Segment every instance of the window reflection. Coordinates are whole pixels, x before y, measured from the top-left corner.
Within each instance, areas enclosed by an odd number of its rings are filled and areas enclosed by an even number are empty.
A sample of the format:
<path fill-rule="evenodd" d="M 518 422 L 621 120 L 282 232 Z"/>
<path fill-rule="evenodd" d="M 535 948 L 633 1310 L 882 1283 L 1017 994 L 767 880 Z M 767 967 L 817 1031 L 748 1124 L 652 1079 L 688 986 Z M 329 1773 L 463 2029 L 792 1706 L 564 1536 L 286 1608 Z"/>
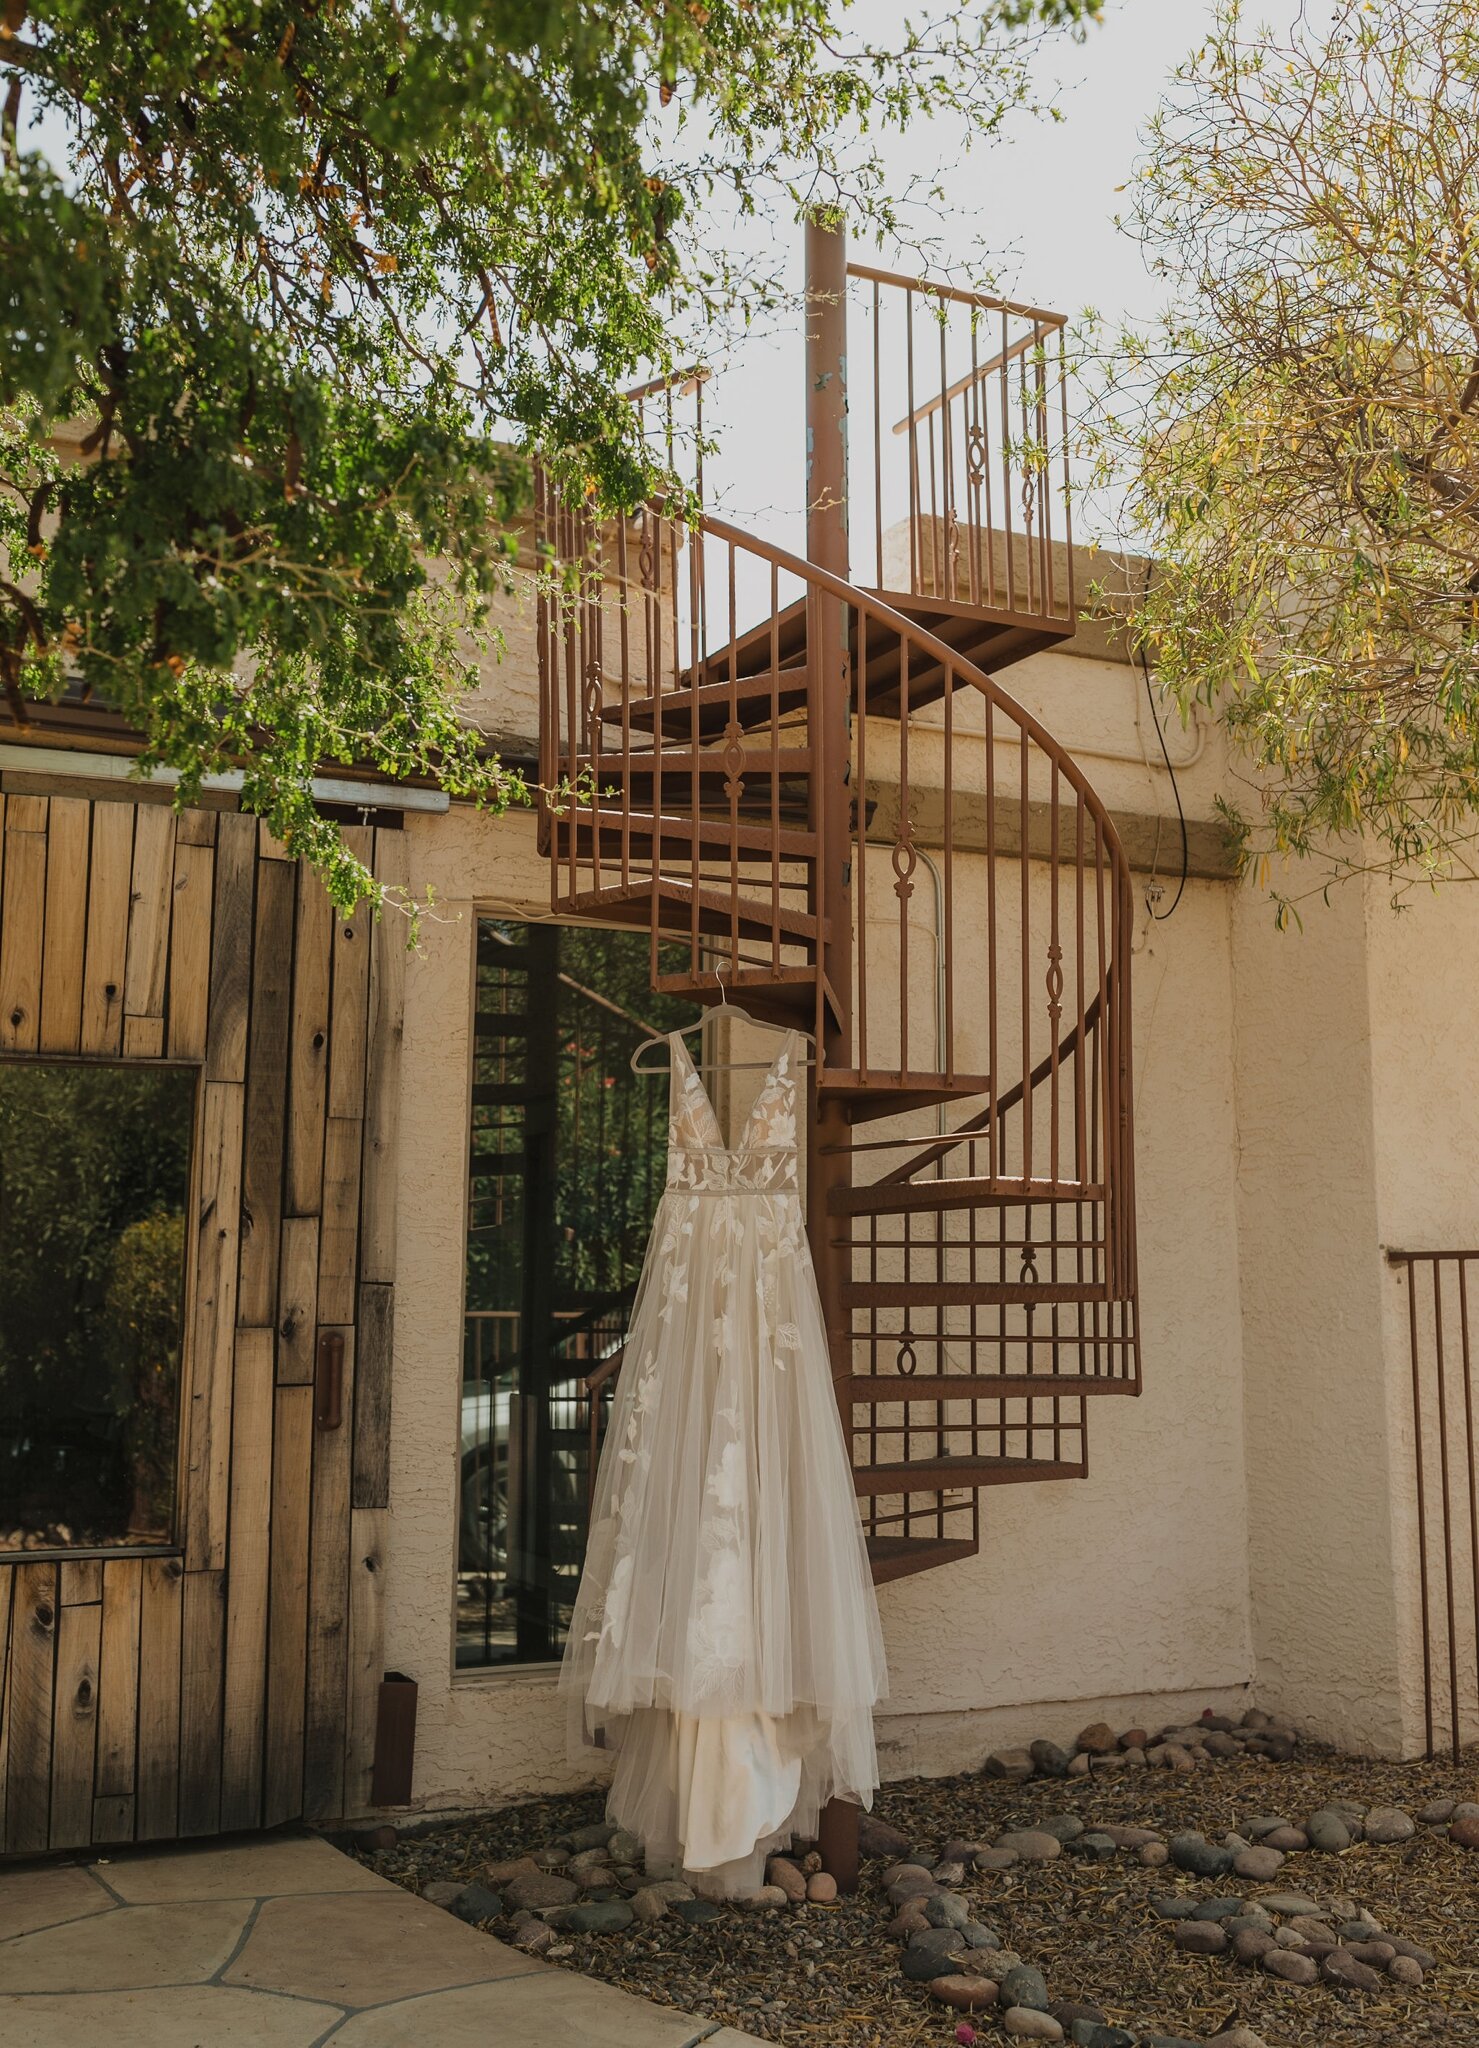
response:
<path fill-rule="evenodd" d="M 174 1535 L 186 1211 L 195 1089 L 194 1071 L 174 1068 L 0 1061 L 0 1551 L 169 1545 Z"/>

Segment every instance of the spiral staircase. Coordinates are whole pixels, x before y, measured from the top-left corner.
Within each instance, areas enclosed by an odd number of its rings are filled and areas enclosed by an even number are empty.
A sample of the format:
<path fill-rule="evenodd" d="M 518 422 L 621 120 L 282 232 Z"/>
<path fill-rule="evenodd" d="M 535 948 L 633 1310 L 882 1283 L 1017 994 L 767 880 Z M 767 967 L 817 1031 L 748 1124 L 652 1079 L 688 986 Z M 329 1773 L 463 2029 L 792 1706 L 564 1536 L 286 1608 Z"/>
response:
<path fill-rule="evenodd" d="M 540 481 L 537 519 L 550 575 L 540 609 L 542 841 L 557 915 L 631 924 L 651 934 L 653 985 L 710 1004 L 726 993 L 758 1017 L 803 1026 L 817 1046 L 806 1159 L 808 1224 L 874 1577 L 887 1582 L 977 1551 L 983 1489 L 1084 1476 L 1091 1402 L 1139 1391 L 1131 1110 L 1129 873 L 1111 820 L 1075 761 L 999 683 L 1003 669 L 1075 630 L 1061 320 L 1045 312 L 847 264 L 839 235 L 812 228 L 808 241 L 808 556 L 804 561 L 705 513 L 693 524 L 652 505 L 625 523 L 600 522 Z M 855 383 L 871 385 L 871 445 L 853 449 L 854 507 L 873 505 L 873 578 L 864 586 L 848 574 L 847 321 L 850 305 L 864 336 Z"/>

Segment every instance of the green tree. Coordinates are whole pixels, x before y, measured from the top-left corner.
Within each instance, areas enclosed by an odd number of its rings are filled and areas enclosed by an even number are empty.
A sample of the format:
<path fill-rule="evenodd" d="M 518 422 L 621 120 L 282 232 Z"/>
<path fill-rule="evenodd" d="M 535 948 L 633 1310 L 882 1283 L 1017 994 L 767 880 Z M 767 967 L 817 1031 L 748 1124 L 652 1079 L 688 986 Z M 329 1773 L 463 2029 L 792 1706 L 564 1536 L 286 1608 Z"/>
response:
<path fill-rule="evenodd" d="M 1179 71 L 1133 188 L 1130 221 L 1172 289 L 1157 325 L 1119 336 L 1108 353 L 1107 402 L 1095 428 L 1101 480 L 1122 491 L 1129 535 L 1158 559 L 1138 625 L 1165 687 L 1185 706 L 1199 699 L 1216 708 L 1249 773 L 1246 798 L 1228 811 L 1245 859 L 1287 912 L 1302 888 L 1294 861 L 1313 855 L 1310 885 L 1324 887 L 1332 873 L 1380 872 L 1396 885 L 1479 870 L 1479 86 L 1479 18 L 1466 0 L 1341 0 L 1323 29 L 1302 22 L 1288 37 L 1246 31 L 1241 5 L 1227 0 L 1203 46 Z"/>
<path fill-rule="evenodd" d="M 245 804 L 320 868 L 341 907 L 354 903 L 368 879 L 312 805 L 309 783 L 319 761 L 364 761 L 394 776 L 421 773 L 494 806 L 516 792 L 457 713 L 474 640 L 507 562 L 527 466 L 508 451 L 537 449 L 562 479 L 614 511 L 664 483 L 619 394 L 636 372 L 670 370 L 678 344 L 766 291 L 762 272 L 715 249 L 703 208 L 846 204 L 881 228 L 895 219 L 872 133 L 945 107 L 986 133 L 1024 96 L 1031 31 L 1085 23 L 1102 0 L 974 0 L 879 46 L 845 32 L 839 0 L 153 0 L 0 0 L 0 682 L 15 714 L 71 671 L 140 729 L 150 762 L 179 770 L 186 800 L 204 773 L 242 766 Z M 79 463 L 58 459 L 57 424 L 94 421 Z"/>

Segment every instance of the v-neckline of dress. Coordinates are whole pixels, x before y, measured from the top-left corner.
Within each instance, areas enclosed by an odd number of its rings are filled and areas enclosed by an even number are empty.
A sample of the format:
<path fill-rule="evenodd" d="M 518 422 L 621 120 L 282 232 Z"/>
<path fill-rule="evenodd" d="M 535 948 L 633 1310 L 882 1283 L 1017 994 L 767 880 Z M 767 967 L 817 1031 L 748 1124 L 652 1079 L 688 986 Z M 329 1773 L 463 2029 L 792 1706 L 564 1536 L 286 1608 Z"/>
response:
<path fill-rule="evenodd" d="M 670 1046 L 681 1052 L 688 1079 L 697 1089 L 706 1113 L 714 1150 L 727 1153 L 731 1159 L 740 1160 L 750 1151 L 752 1134 L 758 1123 L 757 1113 L 767 1101 L 772 1089 L 778 1085 L 794 1087 L 794 1075 L 782 1075 L 783 1064 L 793 1050 L 797 1034 L 793 1027 L 786 1031 L 746 1116 L 739 1144 L 732 1148 L 725 1145 L 720 1121 L 706 1086 L 680 1032 L 669 1034 Z"/>

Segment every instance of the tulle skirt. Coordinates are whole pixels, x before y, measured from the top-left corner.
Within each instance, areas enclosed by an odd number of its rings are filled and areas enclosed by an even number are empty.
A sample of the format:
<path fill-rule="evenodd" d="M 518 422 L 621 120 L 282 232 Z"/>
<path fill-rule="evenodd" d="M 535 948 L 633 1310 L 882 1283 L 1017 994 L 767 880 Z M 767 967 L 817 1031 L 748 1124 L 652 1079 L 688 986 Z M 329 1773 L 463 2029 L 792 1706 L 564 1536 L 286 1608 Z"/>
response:
<path fill-rule="evenodd" d="M 833 1386 L 821 1311 L 795 1187 L 668 1187 L 659 1209 L 598 1473 L 588 1551 L 560 1680 L 570 1710 L 572 1743 L 617 1751 L 609 1814 L 645 1841 L 650 1863 L 681 1865 L 709 1891 L 749 1890 L 761 1881 L 765 1854 L 794 1836 L 814 1836 L 821 1806 L 835 1794 L 870 1806 L 878 1778 L 871 1712 L 887 1683 L 877 1608 Z"/>

